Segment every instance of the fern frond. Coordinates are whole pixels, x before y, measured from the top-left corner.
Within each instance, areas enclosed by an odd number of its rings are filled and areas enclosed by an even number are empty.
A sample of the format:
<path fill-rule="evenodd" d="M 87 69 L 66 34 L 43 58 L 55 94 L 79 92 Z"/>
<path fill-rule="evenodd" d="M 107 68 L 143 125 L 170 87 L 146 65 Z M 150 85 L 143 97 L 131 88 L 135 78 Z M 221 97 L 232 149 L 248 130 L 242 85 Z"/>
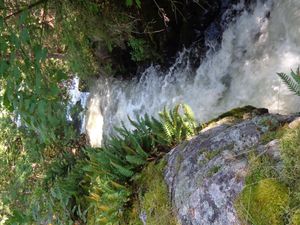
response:
<path fill-rule="evenodd" d="M 291 72 L 290 76 L 291 74 L 291 76 L 298 85 L 300 85 L 300 71 L 299 66 L 296 71 L 295 73 L 292 69 Z"/>
<path fill-rule="evenodd" d="M 189 106 L 185 104 L 183 104 L 184 115 L 189 121 L 194 123 L 195 121 L 194 113 L 193 112 L 190 106 Z"/>
<path fill-rule="evenodd" d="M 113 162 L 111 162 L 111 165 L 117 169 L 117 170 L 121 175 L 129 178 L 133 176 L 134 172 L 130 169 L 128 168 L 124 168 L 126 167 L 117 164 Z"/>
<path fill-rule="evenodd" d="M 290 91 L 294 92 L 296 95 L 300 96 L 300 84 L 296 83 L 290 76 L 284 73 L 277 73 L 277 74 L 287 86 L 288 87 Z"/>
<path fill-rule="evenodd" d="M 126 159 L 130 164 L 141 166 L 139 165 L 143 165 L 147 162 L 145 160 L 138 156 L 132 155 L 128 155 L 127 154 Z"/>
<path fill-rule="evenodd" d="M 166 142 L 171 143 L 172 141 L 173 132 L 172 129 L 172 125 L 170 123 L 166 122 L 163 124 L 164 138 L 168 141 Z"/>

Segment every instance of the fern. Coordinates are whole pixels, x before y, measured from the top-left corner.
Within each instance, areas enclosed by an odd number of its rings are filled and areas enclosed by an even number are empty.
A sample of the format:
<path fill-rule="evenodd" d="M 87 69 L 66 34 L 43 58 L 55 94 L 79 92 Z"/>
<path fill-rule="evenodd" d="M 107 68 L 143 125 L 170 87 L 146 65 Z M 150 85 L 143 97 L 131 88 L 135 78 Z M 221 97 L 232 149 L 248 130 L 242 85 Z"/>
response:
<path fill-rule="evenodd" d="M 284 73 L 277 73 L 277 74 L 283 81 L 286 84 L 290 91 L 294 92 L 296 95 L 300 96 L 300 72 L 298 67 L 295 74 L 295 72 L 292 69 L 290 75 L 288 75 Z"/>
<path fill-rule="evenodd" d="M 188 137 L 194 135 L 196 131 L 196 123 L 190 108 L 184 104 L 180 104 L 168 111 L 165 107 L 159 115 L 159 119 L 146 115 L 143 117 L 138 117 L 134 120 L 129 117 L 128 118 L 134 130 L 130 130 L 122 123 L 120 127 L 116 128 L 117 134 L 108 139 L 103 147 L 98 149 L 85 149 L 89 158 L 87 162 L 88 166 L 84 167 L 89 185 L 87 188 L 89 192 L 87 199 L 89 207 L 88 212 L 88 224 L 118 224 L 126 203 L 129 201 L 130 191 L 127 185 L 135 174 L 145 165 L 150 158 L 154 158 L 172 147 Z"/>
<path fill-rule="evenodd" d="M 140 157 L 138 156 L 131 155 L 127 155 L 126 158 L 126 159 L 130 164 L 137 165 L 145 165 L 146 161 Z"/>
<path fill-rule="evenodd" d="M 120 165 L 113 162 L 111 162 L 111 165 L 117 169 L 118 173 L 119 173 L 123 176 L 125 177 L 129 177 L 129 178 L 133 176 L 134 172 L 130 169 Z"/>

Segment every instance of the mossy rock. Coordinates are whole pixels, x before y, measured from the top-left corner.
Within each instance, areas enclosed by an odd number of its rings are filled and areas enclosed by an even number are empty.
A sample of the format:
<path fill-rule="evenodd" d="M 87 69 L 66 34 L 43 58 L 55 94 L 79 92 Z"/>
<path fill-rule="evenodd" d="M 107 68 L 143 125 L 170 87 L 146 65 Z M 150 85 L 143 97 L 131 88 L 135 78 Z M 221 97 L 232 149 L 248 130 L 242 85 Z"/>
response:
<path fill-rule="evenodd" d="M 293 214 L 291 218 L 290 225 L 300 225 L 300 209 L 296 210 L 294 214 Z"/>
<path fill-rule="evenodd" d="M 236 208 L 242 220 L 251 224 L 260 225 L 284 225 L 284 218 L 285 210 L 288 206 L 289 202 L 289 195 L 288 188 L 275 179 L 264 179 L 253 185 L 246 186 L 239 196 L 236 202 Z"/>
<path fill-rule="evenodd" d="M 225 118 L 232 118 L 239 119 L 243 119 L 244 114 L 253 112 L 254 110 L 258 110 L 258 109 L 252 106 L 248 105 L 247 106 L 236 108 L 233 109 L 227 112 L 222 114 L 216 118 L 213 119 L 208 122 L 207 121 L 207 125 L 217 122 Z"/>

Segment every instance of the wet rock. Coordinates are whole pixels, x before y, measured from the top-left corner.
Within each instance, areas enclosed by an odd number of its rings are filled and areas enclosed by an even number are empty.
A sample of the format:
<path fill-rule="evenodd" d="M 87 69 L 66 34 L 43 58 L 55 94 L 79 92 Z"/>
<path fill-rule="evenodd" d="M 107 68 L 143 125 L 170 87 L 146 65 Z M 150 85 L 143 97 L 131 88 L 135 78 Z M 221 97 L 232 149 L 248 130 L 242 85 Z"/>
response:
<path fill-rule="evenodd" d="M 247 153 L 256 149 L 261 152 L 269 154 L 275 159 L 280 159 L 278 140 L 274 140 L 266 145 L 260 143 L 261 135 L 268 131 L 276 129 L 283 123 L 290 123 L 296 116 L 285 116 L 269 114 L 264 110 L 259 110 L 256 114 L 246 120 L 233 123 L 225 122 L 215 122 L 214 126 L 208 127 L 191 140 L 180 145 L 172 150 L 167 157 L 167 166 L 165 172 L 165 179 L 168 186 L 173 207 L 182 225 L 237 225 L 241 224 L 234 206 L 235 199 L 242 190 L 244 186 L 244 182 L 248 167 Z"/>

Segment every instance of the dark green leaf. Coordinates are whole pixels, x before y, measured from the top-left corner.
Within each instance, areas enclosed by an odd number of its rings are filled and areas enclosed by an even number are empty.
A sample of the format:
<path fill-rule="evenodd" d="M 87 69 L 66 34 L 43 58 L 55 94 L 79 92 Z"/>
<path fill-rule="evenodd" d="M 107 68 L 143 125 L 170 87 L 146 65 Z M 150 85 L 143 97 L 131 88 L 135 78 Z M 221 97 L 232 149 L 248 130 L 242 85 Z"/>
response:
<path fill-rule="evenodd" d="M 129 169 L 126 168 L 120 165 L 116 164 L 112 162 L 111 161 L 111 165 L 117 169 L 120 174 L 126 177 L 132 177 L 134 173 L 134 172 Z"/>
<path fill-rule="evenodd" d="M 126 158 L 127 161 L 132 164 L 137 165 L 143 165 L 147 162 L 145 160 L 137 156 L 133 155 L 127 155 Z"/>
<path fill-rule="evenodd" d="M 139 0 L 135 0 L 136 4 L 140 9 L 141 7 L 141 1 Z"/>
<path fill-rule="evenodd" d="M 4 26 L 4 20 L 2 16 L 0 16 L 0 28 L 1 30 Z M 1 6 L 1 1 L 2 1 L 4 0 L 0 0 L 0 8 Z"/>
<path fill-rule="evenodd" d="M 19 24 L 20 25 L 24 23 L 28 15 L 28 11 L 26 10 L 25 10 L 20 14 L 18 22 Z"/>
<path fill-rule="evenodd" d="M 2 59 L 0 62 L 0 77 L 3 77 L 4 73 L 5 73 L 9 66 L 7 62 L 5 61 L 7 60 Z"/>
<path fill-rule="evenodd" d="M 133 0 L 126 0 L 126 5 L 128 6 L 132 6 L 133 2 Z"/>
<path fill-rule="evenodd" d="M 23 28 L 20 35 L 21 42 L 25 42 L 24 43 L 30 40 L 30 36 L 28 30 L 25 28 Z"/>

